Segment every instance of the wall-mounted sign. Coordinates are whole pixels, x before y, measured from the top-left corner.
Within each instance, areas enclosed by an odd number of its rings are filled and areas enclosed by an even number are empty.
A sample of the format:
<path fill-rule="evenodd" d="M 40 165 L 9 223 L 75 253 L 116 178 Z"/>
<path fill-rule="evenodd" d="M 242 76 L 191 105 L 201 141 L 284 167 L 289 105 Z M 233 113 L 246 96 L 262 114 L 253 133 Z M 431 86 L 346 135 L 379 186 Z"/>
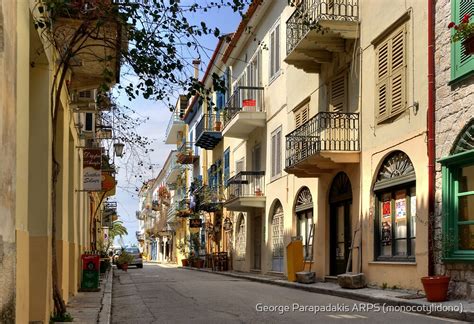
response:
<path fill-rule="evenodd" d="M 102 156 L 102 148 L 85 148 L 83 151 L 83 190 L 88 191 L 102 191 L 101 177 L 102 178 L 101 168 Z"/>
<path fill-rule="evenodd" d="M 109 191 L 114 189 L 116 184 L 115 179 L 109 172 L 102 172 L 102 179 L 101 177 L 102 184 L 101 182 L 102 191 Z"/>
<path fill-rule="evenodd" d="M 201 228 L 202 226 L 202 220 L 200 219 L 189 219 L 189 227 L 192 228 Z"/>

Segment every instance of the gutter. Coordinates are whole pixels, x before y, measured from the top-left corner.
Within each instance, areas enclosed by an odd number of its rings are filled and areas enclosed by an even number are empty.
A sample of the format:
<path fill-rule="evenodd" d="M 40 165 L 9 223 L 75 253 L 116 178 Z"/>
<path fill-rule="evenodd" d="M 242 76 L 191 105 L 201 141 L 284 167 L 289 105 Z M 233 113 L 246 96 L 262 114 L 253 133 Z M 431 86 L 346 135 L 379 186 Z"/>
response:
<path fill-rule="evenodd" d="M 434 45 L 435 39 L 435 30 L 434 26 L 435 22 L 435 0 L 428 0 L 428 100 L 427 121 L 428 141 L 427 139 L 428 159 L 428 242 L 428 275 L 430 276 L 434 275 L 434 255 L 433 248 L 434 232 L 433 234 L 434 227 L 435 187 L 435 65 L 434 61 L 435 49 Z"/>

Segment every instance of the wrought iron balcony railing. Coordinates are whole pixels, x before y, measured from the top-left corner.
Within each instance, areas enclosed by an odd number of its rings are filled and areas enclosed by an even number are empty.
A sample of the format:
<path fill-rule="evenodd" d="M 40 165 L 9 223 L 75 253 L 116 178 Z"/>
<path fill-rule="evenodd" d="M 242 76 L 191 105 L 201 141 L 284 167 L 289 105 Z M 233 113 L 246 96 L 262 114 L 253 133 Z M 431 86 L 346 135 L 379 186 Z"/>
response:
<path fill-rule="evenodd" d="M 165 137 L 166 138 L 168 137 L 170 133 L 173 126 L 173 125 L 178 124 L 183 125 L 186 123 L 181 119 L 182 117 L 183 111 L 179 109 L 175 109 L 172 114 L 171 116 L 166 130 Z"/>
<path fill-rule="evenodd" d="M 216 211 L 221 209 L 224 201 L 224 190 L 223 186 L 218 186 L 212 187 L 207 185 L 203 185 L 194 191 L 195 203 L 195 212 L 200 210 L 210 212 Z"/>
<path fill-rule="evenodd" d="M 192 164 L 199 156 L 195 155 L 193 148 L 193 143 L 189 142 L 185 142 L 181 144 L 182 145 L 178 148 L 177 157 L 177 162 L 181 164 Z"/>
<path fill-rule="evenodd" d="M 263 98 L 263 87 L 243 86 L 238 86 L 227 102 L 224 112 L 224 128 L 240 111 L 247 112 L 260 112 L 264 111 Z"/>
<path fill-rule="evenodd" d="M 359 113 L 353 113 L 325 112 L 320 112 L 303 125 L 286 135 L 286 167 L 290 167 L 321 151 L 360 151 L 359 132 Z"/>
<path fill-rule="evenodd" d="M 227 193 L 228 201 L 238 198 L 245 197 L 260 197 L 264 196 L 264 191 L 265 185 L 264 181 L 265 171 L 242 171 L 237 174 L 233 177 L 228 180 L 228 184 Z"/>
<path fill-rule="evenodd" d="M 287 21 L 287 55 L 292 52 L 299 42 L 307 35 L 310 30 L 317 28 L 318 22 L 322 20 L 345 21 L 359 21 L 359 0 L 302 0 L 301 2 Z"/>
<path fill-rule="evenodd" d="M 219 142 L 222 138 L 221 129 L 222 131 L 222 125 L 219 114 L 214 114 L 204 114 L 201 119 L 198 123 L 196 127 L 196 141 L 195 145 L 205 149 L 213 149 Z"/>

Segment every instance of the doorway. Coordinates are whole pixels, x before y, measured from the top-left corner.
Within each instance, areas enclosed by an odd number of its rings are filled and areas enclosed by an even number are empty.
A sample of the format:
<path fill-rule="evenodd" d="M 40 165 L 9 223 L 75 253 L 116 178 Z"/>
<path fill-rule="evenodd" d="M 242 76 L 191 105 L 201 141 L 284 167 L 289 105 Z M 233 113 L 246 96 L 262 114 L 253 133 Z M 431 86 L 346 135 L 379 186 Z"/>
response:
<path fill-rule="evenodd" d="M 352 242 L 351 229 L 351 217 L 352 195 L 351 183 L 348 177 L 343 171 L 337 174 L 332 183 L 329 196 L 330 223 L 330 275 L 335 276 L 346 272 L 346 268 L 349 260 L 350 247 Z M 350 272 L 353 264 L 349 264 L 349 270 Z"/>

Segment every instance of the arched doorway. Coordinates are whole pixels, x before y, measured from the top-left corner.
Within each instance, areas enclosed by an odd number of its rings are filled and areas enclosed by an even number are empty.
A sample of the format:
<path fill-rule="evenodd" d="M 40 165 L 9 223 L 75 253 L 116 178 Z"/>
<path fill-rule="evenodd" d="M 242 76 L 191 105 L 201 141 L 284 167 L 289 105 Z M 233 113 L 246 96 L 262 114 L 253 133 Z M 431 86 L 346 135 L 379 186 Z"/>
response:
<path fill-rule="evenodd" d="M 332 182 L 329 195 L 330 215 L 330 275 L 338 275 L 346 272 L 347 262 L 348 264 L 351 242 L 351 216 L 352 194 L 352 190 L 350 181 L 348 177 L 344 172 L 340 172 L 335 177 Z M 351 264 L 349 267 L 349 272 L 351 269 Z"/>
<path fill-rule="evenodd" d="M 313 260 L 313 242 L 314 232 L 313 209 L 313 203 L 312 196 L 309 189 L 305 186 L 299 193 L 296 200 L 295 210 L 296 214 L 297 222 L 297 236 L 300 236 L 302 240 L 304 250 L 304 260 Z"/>
<path fill-rule="evenodd" d="M 273 209 L 273 213 L 271 221 L 271 237 L 272 259 L 272 271 L 279 272 L 283 272 L 283 263 L 284 253 L 283 240 L 284 218 L 283 207 L 279 201 L 277 201 Z"/>

